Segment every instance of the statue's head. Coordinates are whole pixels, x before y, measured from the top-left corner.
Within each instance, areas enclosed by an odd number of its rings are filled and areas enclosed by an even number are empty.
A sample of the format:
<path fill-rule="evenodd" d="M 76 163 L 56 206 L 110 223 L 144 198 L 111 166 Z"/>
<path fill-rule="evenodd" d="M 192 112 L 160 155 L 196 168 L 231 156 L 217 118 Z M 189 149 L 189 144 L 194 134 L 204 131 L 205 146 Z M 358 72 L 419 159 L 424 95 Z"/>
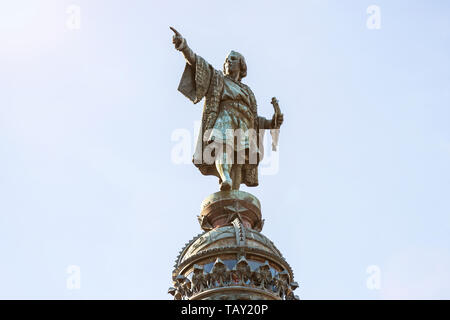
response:
<path fill-rule="evenodd" d="M 223 70 L 224 74 L 232 76 L 238 73 L 239 73 L 239 81 L 247 75 L 247 67 L 244 56 L 241 54 L 237 52 L 233 51 L 231 51 L 227 57 L 224 63 Z"/>

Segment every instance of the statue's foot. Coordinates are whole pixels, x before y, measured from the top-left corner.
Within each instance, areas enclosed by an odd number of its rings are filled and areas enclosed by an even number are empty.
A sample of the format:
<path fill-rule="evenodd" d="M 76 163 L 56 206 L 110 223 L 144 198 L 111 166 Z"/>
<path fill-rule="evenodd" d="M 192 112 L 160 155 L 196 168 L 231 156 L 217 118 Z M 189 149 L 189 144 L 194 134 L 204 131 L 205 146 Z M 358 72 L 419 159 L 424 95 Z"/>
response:
<path fill-rule="evenodd" d="M 227 191 L 231 190 L 232 186 L 232 182 L 230 180 L 226 180 L 222 182 L 220 188 L 221 191 Z"/>

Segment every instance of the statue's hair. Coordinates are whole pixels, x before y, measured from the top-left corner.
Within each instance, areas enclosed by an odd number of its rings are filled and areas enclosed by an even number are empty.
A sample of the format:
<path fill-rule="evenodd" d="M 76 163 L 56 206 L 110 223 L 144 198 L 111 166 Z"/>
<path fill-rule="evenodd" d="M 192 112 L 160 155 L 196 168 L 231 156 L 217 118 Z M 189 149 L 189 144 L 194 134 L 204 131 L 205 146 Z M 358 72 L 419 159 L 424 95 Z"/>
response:
<path fill-rule="evenodd" d="M 234 53 L 239 57 L 240 64 L 240 68 L 239 81 L 247 75 L 247 65 L 244 56 L 240 53 L 232 50 L 229 54 Z M 225 67 L 226 59 L 223 66 L 223 71 L 225 74 Z"/>

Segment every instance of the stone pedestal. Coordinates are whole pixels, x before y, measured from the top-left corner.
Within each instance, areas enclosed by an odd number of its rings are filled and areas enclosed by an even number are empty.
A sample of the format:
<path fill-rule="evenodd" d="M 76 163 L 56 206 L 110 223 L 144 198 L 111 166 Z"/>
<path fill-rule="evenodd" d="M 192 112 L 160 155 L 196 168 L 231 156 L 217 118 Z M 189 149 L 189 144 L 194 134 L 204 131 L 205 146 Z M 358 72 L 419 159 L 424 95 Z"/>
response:
<path fill-rule="evenodd" d="M 195 237 L 185 245 L 178 256 L 172 273 L 173 287 L 169 288 L 169 293 L 179 300 L 297 300 L 294 291 L 298 286 L 294 279 L 292 269 L 272 242 L 260 232 L 263 226 L 260 202 L 256 197 L 244 191 L 233 190 L 213 193 L 202 202 L 198 218 L 201 227 L 205 232 Z"/>
<path fill-rule="evenodd" d="M 196 300 L 224 299 L 229 300 L 267 300 L 298 299 L 293 292 L 299 286 L 294 282 L 292 269 L 272 242 L 260 232 L 263 226 L 260 203 L 258 199 L 247 192 L 234 190 L 223 192 L 218 192 L 209 196 L 202 202 L 200 214 L 198 218 L 201 227 L 205 232 L 195 237 L 185 245 L 177 258 L 172 275 L 173 285 L 168 291 L 175 299 Z"/>
<path fill-rule="evenodd" d="M 201 228 L 206 231 L 212 230 L 212 229 L 232 224 L 232 221 L 238 217 L 246 228 L 261 231 L 263 226 L 263 222 L 261 215 L 261 206 L 259 200 L 254 196 L 247 192 L 236 190 L 229 191 L 225 191 L 217 192 L 207 197 L 201 204 L 201 212 L 198 218 Z"/>

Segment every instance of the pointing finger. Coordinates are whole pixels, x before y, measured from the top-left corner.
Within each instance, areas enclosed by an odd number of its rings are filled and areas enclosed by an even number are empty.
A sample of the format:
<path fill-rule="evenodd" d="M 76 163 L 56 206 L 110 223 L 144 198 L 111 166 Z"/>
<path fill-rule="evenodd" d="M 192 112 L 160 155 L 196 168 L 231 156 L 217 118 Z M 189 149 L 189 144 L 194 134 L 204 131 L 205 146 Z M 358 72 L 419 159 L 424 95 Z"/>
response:
<path fill-rule="evenodd" d="M 170 26 L 168 27 L 176 34 L 174 35 L 181 36 L 181 34 L 174 28 Z"/>

